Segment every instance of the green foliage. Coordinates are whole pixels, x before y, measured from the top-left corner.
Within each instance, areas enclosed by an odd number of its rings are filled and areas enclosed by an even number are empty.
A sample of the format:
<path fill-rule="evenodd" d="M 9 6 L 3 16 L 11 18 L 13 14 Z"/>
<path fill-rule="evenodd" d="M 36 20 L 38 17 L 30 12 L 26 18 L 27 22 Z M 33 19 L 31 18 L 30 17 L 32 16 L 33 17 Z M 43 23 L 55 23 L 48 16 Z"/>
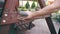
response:
<path fill-rule="evenodd" d="M 25 11 L 27 10 L 25 7 L 21 6 L 18 8 L 18 10 Z"/>
<path fill-rule="evenodd" d="M 35 8 L 35 5 L 36 7 L 34 0 L 31 7 L 31 8 Z"/>
<path fill-rule="evenodd" d="M 38 0 L 33 0 L 36 1 Z"/>
<path fill-rule="evenodd" d="M 57 11 L 55 12 L 56 16 L 52 18 L 54 19 L 54 20 L 60 23 L 60 15 L 59 11 Z"/>
<path fill-rule="evenodd" d="M 57 13 L 55 17 L 53 17 L 54 20 L 60 23 L 60 14 Z"/>
<path fill-rule="evenodd" d="M 30 8 L 30 5 L 28 1 L 27 0 L 26 6 L 25 4 L 26 9 Z"/>
<path fill-rule="evenodd" d="M 27 0 L 30 1 L 38 1 L 36 0 Z"/>

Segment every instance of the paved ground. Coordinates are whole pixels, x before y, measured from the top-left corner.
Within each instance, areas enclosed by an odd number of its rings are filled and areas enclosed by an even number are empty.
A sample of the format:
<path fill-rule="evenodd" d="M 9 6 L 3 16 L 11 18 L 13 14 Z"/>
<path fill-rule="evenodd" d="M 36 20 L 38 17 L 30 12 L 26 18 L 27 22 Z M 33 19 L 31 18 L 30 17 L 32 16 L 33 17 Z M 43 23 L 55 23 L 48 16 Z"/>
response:
<path fill-rule="evenodd" d="M 41 19 L 37 20 L 36 19 L 33 23 L 35 24 L 35 27 L 30 30 L 29 30 L 27 34 L 29 33 L 30 34 L 50 34 L 49 30 L 46 23 L 44 19 L 39 20 Z"/>
<path fill-rule="evenodd" d="M 37 21 L 36 19 L 33 23 L 35 24 L 35 27 L 30 30 L 27 31 L 23 33 L 21 32 L 23 34 L 50 34 L 50 32 L 46 23 L 45 19 L 38 19 Z M 54 22 L 54 25 L 57 32 L 60 26 L 60 24 Z"/>

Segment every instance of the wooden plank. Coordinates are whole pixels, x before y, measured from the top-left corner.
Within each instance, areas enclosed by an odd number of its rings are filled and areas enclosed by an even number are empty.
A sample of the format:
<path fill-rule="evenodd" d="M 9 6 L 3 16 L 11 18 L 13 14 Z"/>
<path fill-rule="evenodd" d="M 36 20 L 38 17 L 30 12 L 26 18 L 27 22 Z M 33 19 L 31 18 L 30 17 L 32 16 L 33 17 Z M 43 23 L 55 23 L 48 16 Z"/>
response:
<path fill-rule="evenodd" d="M 18 0 L 7 0 L 3 11 L 2 20 L 0 24 L 0 25 L 3 24 L 9 24 L 18 22 L 17 15 L 18 17 L 18 12 L 17 12 L 15 7 L 16 7 L 18 3 L 17 4 Z"/>
<path fill-rule="evenodd" d="M 9 24 L 8 26 L 6 25 L 0 25 L 0 34 L 8 34 L 9 30 Z M 7 0 L 4 0 L 4 3 L 3 8 L 4 8 L 6 1 Z M 0 24 L 1 22 L 2 17 L 0 20 Z M 2 9 L 2 11 L 3 11 L 3 10 Z"/>
<path fill-rule="evenodd" d="M 7 19 L 11 16 L 8 15 L 8 17 L 4 15 L 5 13 L 9 12 L 9 15 L 11 11 L 12 13 L 12 10 L 17 10 L 15 8 L 17 4 L 15 0 L 5 0 L 5 2 L 4 9 L 2 15 L 3 13 L 2 18 L 2 20 L 6 19 L 8 22 L 3 23 L 3 21 L 2 23 L 0 19 L 0 24 L 4 24 L 9 23 L 9 19 Z M 0 34 L 9 34 L 9 30 L 11 25 L 9 24 L 7 25 L 0 25 Z M 9 11 L 5 10 L 7 9 L 11 10 Z M 12 21 L 14 21 L 13 19 Z M 12 5 L 11 6 L 11 4 L 12 4 Z"/>

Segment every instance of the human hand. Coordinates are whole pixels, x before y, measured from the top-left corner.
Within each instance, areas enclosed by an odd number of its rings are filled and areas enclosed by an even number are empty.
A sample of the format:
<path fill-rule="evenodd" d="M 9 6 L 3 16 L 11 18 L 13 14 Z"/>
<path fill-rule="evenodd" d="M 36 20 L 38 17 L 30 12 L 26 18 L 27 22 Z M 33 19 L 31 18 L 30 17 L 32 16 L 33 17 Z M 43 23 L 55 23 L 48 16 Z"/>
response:
<path fill-rule="evenodd" d="M 33 16 L 32 15 L 33 13 L 29 11 L 25 11 L 27 12 L 23 12 L 19 13 L 23 15 L 21 16 L 20 15 L 17 17 L 20 21 L 21 19 L 24 20 L 28 20 L 28 21 L 34 18 L 32 18 Z M 28 15 L 26 16 L 22 16 L 24 15 Z"/>
<path fill-rule="evenodd" d="M 28 20 L 33 19 L 33 14 L 32 16 L 33 12 L 27 11 L 25 12 L 29 15 L 25 17 L 24 20 Z"/>
<path fill-rule="evenodd" d="M 23 24 L 28 23 L 34 20 L 32 17 L 32 12 L 26 11 L 25 14 L 26 12 L 27 16 L 22 16 L 18 15 L 18 17 L 17 17 L 19 21 L 23 21 L 25 23 Z"/>

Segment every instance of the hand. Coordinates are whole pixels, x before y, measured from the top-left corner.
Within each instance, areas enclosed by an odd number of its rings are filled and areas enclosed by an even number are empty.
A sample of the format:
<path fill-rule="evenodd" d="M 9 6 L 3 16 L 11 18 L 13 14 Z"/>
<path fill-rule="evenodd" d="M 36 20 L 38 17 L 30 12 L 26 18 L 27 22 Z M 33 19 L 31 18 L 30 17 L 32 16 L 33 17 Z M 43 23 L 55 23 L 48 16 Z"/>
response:
<path fill-rule="evenodd" d="M 19 16 L 17 17 L 19 21 L 20 20 L 21 20 L 25 22 L 24 24 L 27 23 L 29 23 L 35 19 L 32 19 L 32 12 L 27 11 L 24 13 L 27 13 L 29 15 L 24 17 Z"/>
<path fill-rule="evenodd" d="M 24 12 L 28 14 L 28 16 L 22 16 L 18 15 L 17 19 L 19 20 L 23 19 L 21 20 L 29 20 L 27 21 L 31 20 L 33 16 L 32 15 L 33 13 L 29 11 Z"/>
<path fill-rule="evenodd" d="M 25 20 L 34 19 L 32 18 L 33 16 L 32 15 L 33 13 L 29 11 L 27 11 L 25 12 L 29 15 L 25 18 L 24 17 Z"/>
<path fill-rule="evenodd" d="M 27 11 L 25 12 L 29 15 L 25 17 L 22 19 L 26 22 L 24 23 L 29 23 L 33 21 L 34 20 L 33 17 L 32 13 L 33 15 L 33 13 L 29 11 Z"/>

